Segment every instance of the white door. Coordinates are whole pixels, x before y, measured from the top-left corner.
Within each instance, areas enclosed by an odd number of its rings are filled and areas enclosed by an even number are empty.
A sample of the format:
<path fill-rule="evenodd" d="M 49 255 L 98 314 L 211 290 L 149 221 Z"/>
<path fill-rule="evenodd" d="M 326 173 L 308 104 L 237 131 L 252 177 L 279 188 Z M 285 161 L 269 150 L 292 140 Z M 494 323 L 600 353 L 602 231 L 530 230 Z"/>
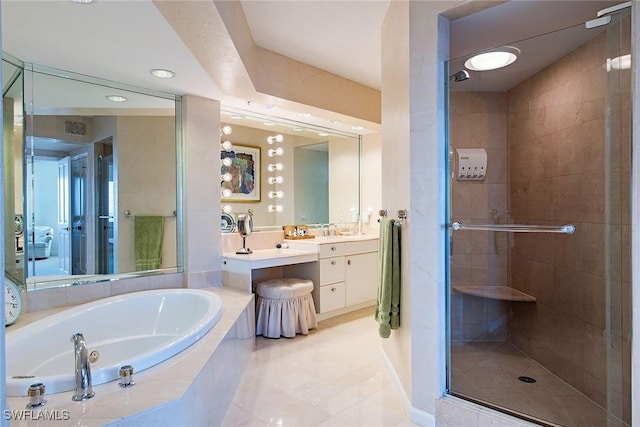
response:
<path fill-rule="evenodd" d="M 71 210 L 70 183 L 69 177 L 70 173 L 70 157 L 66 157 L 58 161 L 58 215 L 57 227 L 58 245 L 58 251 L 59 267 L 61 274 L 70 274 L 71 252 L 70 214 Z"/>

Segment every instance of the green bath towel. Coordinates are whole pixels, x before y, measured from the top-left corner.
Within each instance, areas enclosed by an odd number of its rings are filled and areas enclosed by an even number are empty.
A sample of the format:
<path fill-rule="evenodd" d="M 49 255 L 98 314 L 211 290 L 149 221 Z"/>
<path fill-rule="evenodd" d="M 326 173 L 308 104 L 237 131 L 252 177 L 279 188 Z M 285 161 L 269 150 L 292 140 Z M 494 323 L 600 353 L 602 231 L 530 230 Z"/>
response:
<path fill-rule="evenodd" d="M 164 219 L 162 216 L 135 216 L 135 257 L 136 271 L 156 269 L 161 268 Z"/>
<path fill-rule="evenodd" d="M 379 335 L 383 338 L 389 338 L 392 329 L 397 329 L 400 325 L 400 244 L 399 227 L 395 226 L 395 220 L 391 219 L 383 219 L 380 224 L 379 247 L 379 280 L 375 318 L 379 326 Z"/>

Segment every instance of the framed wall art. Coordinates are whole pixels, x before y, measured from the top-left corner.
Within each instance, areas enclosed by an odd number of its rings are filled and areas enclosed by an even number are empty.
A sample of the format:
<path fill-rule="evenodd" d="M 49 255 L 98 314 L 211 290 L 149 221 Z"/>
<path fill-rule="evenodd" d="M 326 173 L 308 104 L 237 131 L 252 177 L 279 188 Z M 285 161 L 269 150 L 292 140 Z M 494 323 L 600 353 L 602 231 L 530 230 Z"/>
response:
<path fill-rule="evenodd" d="M 233 177 L 229 182 L 221 180 L 221 189 L 231 189 L 231 196 L 222 198 L 222 202 L 257 202 L 261 201 L 260 180 L 261 151 L 259 147 L 255 147 L 243 146 L 234 144 L 230 150 L 221 150 L 221 159 L 230 158 L 232 162 L 230 166 L 221 165 L 221 175 L 228 173 Z"/>

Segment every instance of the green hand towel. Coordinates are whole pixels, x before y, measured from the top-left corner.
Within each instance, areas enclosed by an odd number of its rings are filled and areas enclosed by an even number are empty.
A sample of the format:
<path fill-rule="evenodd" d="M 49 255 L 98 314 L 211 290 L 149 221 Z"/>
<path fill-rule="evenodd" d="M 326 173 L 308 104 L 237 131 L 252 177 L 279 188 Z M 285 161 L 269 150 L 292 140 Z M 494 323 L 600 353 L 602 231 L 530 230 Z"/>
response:
<path fill-rule="evenodd" d="M 380 225 L 379 248 L 379 282 L 375 318 L 379 326 L 379 335 L 383 338 L 389 338 L 392 329 L 397 329 L 400 325 L 400 239 L 398 227 L 395 226 L 395 220 L 391 219 L 382 219 Z"/>
<path fill-rule="evenodd" d="M 161 267 L 162 257 L 162 248 L 164 220 L 162 216 L 135 216 L 135 230 L 134 235 L 136 271 L 158 269 Z"/>

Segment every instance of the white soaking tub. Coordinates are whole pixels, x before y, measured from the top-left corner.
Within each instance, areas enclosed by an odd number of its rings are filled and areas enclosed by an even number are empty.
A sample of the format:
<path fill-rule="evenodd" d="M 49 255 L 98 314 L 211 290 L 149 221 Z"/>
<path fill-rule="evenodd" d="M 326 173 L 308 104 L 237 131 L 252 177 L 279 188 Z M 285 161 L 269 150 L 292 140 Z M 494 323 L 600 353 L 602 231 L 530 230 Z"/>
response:
<path fill-rule="evenodd" d="M 215 325 L 222 313 L 222 300 L 217 294 L 203 290 L 181 289 L 167 289 L 136 292 L 107 298 L 80 305 L 41 319 L 15 330 L 6 329 L 6 396 L 26 396 L 28 388 L 32 383 L 44 383 L 47 394 L 75 390 L 73 333 L 83 333 L 89 353 L 97 350 L 98 358 L 91 366 L 92 385 L 97 385 L 118 379 L 120 366 L 133 365 L 134 374 L 170 358 L 199 340 Z"/>

